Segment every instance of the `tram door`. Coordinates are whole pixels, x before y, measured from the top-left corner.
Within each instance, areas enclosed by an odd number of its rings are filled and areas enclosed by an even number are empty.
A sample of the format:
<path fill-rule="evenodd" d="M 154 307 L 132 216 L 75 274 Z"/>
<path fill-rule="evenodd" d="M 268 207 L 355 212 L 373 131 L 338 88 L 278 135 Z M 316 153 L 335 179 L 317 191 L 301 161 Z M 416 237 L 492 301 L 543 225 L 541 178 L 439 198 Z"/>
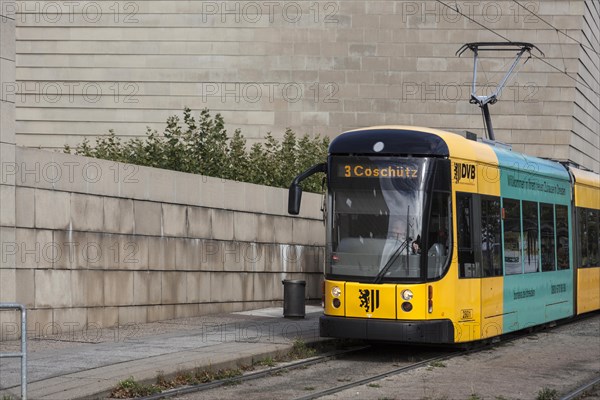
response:
<path fill-rule="evenodd" d="M 501 214 L 500 199 L 495 196 L 476 196 L 475 210 L 480 226 L 476 231 L 477 243 L 480 243 L 481 257 L 481 339 L 502 334 L 503 310 L 503 286 L 502 259 Z"/>
<path fill-rule="evenodd" d="M 458 216 L 459 243 L 458 243 L 460 271 L 461 278 L 470 278 L 477 282 L 479 292 L 478 303 L 473 306 L 479 307 L 479 334 L 482 339 L 502 334 L 503 309 L 502 305 L 503 297 L 501 222 L 501 214 L 500 201 L 498 197 L 463 193 L 458 196 L 459 207 L 457 208 Z M 465 320 L 469 316 L 461 315 L 461 319 Z"/>

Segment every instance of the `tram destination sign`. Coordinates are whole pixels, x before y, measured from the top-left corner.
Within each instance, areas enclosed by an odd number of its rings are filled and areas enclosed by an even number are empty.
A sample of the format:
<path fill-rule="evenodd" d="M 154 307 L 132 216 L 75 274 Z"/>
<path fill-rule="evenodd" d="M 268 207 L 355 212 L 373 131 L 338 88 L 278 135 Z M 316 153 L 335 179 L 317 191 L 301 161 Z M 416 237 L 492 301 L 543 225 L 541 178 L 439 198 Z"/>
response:
<path fill-rule="evenodd" d="M 397 164 L 379 165 L 361 162 L 362 163 L 342 163 L 338 164 L 337 176 L 345 178 L 389 178 L 412 179 L 419 179 L 419 167 L 416 165 Z"/>
<path fill-rule="evenodd" d="M 334 187 L 356 190 L 397 190 L 406 191 L 423 190 L 423 185 L 430 180 L 426 179 L 433 171 L 430 160 L 426 158 L 384 157 L 341 156 L 333 158 L 331 167 L 330 182 Z"/>

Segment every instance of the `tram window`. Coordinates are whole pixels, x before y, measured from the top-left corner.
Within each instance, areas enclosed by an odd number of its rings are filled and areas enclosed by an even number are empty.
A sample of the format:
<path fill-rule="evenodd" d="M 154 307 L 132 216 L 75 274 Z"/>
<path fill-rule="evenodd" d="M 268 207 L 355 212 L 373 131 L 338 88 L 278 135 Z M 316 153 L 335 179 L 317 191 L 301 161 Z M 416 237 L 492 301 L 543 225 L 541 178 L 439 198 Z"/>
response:
<path fill-rule="evenodd" d="M 559 205 L 555 205 L 556 221 L 556 228 L 557 250 L 557 264 L 559 270 L 568 269 L 570 268 L 569 257 L 570 248 L 569 239 L 568 216 L 568 210 L 567 206 Z"/>
<path fill-rule="evenodd" d="M 466 249 L 472 249 L 471 230 L 471 196 L 467 195 L 457 195 L 458 231 L 458 242 L 459 248 Z"/>
<path fill-rule="evenodd" d="M 600 212 L 597 210 L 593 210 L 587 209 L 587 234 L 584 238 L 584 241 L 587 236 L 587 254 L 588 258 L 587 262 L 587 266 L 591 267 L 595 267 L 599 266 L 600 262 L 599 257 L 599 216 Z"/>
<path fill-rule="evenodd" d="M 449 194 L 440 192 L 433 192 L 431 210 L 429 217 L 428 236 L 426 244 L 428 247 L 427 256 L 428 254 L 428 278 L 435 278 L 441 275 L 446 264 L 449 253 L 449 227 L 451 223 L 450 219 L 449 200 Z"/>
<path fill-rule="evenodd" d="M 555 238 L 554 229 L 555 225 L 554 218 L 554 206 L 550 204 L 541 203 L 540 206 L 541 241 L 541 255 L 542 271 L 554 271 L 556 268 L 556 263 L 555 256 L 556 252 L 555 245 Z"/>
<path fill-rule="evenodd" d="M 504 237 L 504 267 L 506 275 L 517 274 L 522 273 L 521 252 L 521 221 L 520 204 L 519 200 L 507 199 L 503 199 Z"/>
<path fill-rule="evenodd" d="M 589 210 L 582 208 L 577 208 L 577 217 L 578 247 L 578 265 L 581 267 L 589 267 L 588 250 L 587 223 L 587 214 Z"/>
<path fill-rule="evenodd" d="M 540 259 L 539 255 L 538 228 L 539 230 L 538 217 L 538 205 L 536 202 L 524 201 L 522 202 L 523 214 L 523 247 L 524 273 L 539 272 Z"/>
<path fill-rule="evenodd" d="M 457 217 L 458 257 L 460 276 L 461 278 L 478 276 L 477 269 L 475 264 L 474 249 L 473 250 L 472 212 L 473 208 L 472 203 L 472 194 L 458 193 L 456 203 Z"/>
<path fill-rule="evenodd" d="M 577 227 L 579 236 L 578 239 L 578 262 L 581 267 L 594 267 L 600 265 L 600 251 L 599 234 L 600 220 L 599 222 L 600 211 L 584 208 L 577 208 Z"/>
<path fill-rule="evenodd" d="M 481 203 L 482 242 L 482 254 L 483 276 L 502 276 L 502 265 L 501 261 L 502 257 L 500 202 L 498 198 L 482 198 Z"/>

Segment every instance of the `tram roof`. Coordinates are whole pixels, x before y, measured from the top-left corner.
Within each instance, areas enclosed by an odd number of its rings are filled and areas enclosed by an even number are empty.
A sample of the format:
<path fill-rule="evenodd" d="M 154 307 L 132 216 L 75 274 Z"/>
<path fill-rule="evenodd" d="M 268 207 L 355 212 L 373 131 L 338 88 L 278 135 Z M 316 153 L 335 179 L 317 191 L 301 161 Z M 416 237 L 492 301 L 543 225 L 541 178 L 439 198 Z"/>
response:
<path fill-rule="evenodd" d="M 329 151 L 332 154 L 396 155 L 431 156 L 461 158 L 465 160 L 475 160 L 497 166 L 497 158 L 490 146 L 476 141 L 470 140 L 458 134 L 436 129 L 411 126 L 373 126 L 375 127 L 362 128 L 345 132 L 334 139 L 330 144 Z M 375 146 L 380 141 L 384 145 L 382 150 L 381 145 Z"/>
<path fill-rule="evenodd" d="M 458 134 L 436 129 L 411 126 L 375 126 L 344 132 L 332 141 L 329 148 L 330 154 L 397 155 L 404 155 L 450 157 L 490 164 L 512 169 L 526 171 L 556 178 L 569 180 L 569 175 L 566 169 L 559 163 L 515 152 L 488 144 L 468 139 Z"/>
<path fill-rule="evenodd" d="M 600 187 L 600 175 L 590 171 L 583 170 L 570 166 L 569 169 L 573 175 L 576 183 L 593 187 L 598 188 Z"/>
<path fill-rule="evenodd" d="M 590 171 L 583 170 L 570 166 L 569 168 L 575 180 L 574 190 L 575 194 L 575 206 L 596 209 L 600 209 L 600 175 Z"/>
<path fill-rule="evenodd" d="M 570 176 L 566 168 L 561 164 L 557 162 L 527 155 L 522 153 L 515 152 L 504 149 L 494 148 L 495 151 L 498 158 L 498 163 L 501 167 L 513 169 L 521 172 L 547 176 L 553 178 L 570 181 Z"/>
<path fill-rule="evenodd" d="M 400 126 L 376 126 L 344 132 L 332 141 L 329 148 L 329 152 L 333 154 L 391 154 L 395 155 L 404 154 L 420 155 L 425 156 L 429 155 L 449 157 L 451 153 L 446 142 L 440 135 L 436 135 L 432 130 L 420 127 Z"/>

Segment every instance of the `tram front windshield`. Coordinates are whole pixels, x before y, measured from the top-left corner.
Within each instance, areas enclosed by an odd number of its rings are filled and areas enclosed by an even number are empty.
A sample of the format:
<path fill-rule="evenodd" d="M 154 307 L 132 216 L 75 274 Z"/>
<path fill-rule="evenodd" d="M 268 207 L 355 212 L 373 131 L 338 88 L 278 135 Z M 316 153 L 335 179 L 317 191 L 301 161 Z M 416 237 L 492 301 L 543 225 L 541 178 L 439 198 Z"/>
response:
<path fill-rule="evenodd" d="M 449 217 L 448 194 L 434 191 L 435 160 L 426 158 L 348 157 L 332 158 L 329 183 L 329 201 L 331 206 L 327 271 L 328 278 L 361 281 L 408 281 L 439 277 L 443 271 L 449 251 L 448 235 Z"/>

